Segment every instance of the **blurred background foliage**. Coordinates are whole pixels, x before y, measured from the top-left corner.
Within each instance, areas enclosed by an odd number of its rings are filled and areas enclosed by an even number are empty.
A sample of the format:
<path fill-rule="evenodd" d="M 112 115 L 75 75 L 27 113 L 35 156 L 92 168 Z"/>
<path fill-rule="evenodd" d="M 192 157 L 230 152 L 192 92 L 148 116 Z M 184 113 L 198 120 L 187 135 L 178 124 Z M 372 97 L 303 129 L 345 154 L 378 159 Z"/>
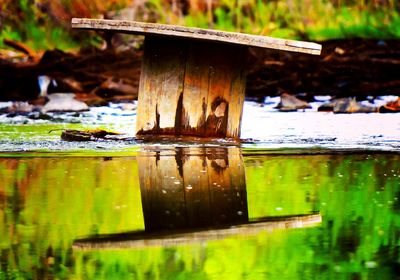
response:
<path fill-rule="evenodd" d="M 359 37 L 364 38 L 390 39 L 400 37 L 400 3 L 396 0 L 362 0 L 358 1 L 346 0 L 225 0 L 0 0 L 0 48 L 4 38 L 20 41 L 37 50 L 54 48 L 67 49 L 90 45 L 100 45 L 102 41 L 101 37 L 87 32 L 71 31 L 69 27 L 70 19 L 74 17 L 81 17 L 122 19 L 185 25 L 206 28 L 210 28 L 294 39 L 315 40 L 339 39 Z"/>

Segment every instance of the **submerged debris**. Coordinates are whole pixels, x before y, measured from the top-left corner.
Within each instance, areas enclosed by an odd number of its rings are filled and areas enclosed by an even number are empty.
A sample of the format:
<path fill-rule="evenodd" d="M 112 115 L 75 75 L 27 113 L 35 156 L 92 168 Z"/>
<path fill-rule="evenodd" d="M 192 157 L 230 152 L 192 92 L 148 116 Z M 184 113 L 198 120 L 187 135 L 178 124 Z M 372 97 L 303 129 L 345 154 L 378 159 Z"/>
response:
<path fill-rule="evenodd" d="M 107 140 L 119 140 L 121 139 L 110 138 L 106 136 L 111 136 L 120 135 L 119 133 L 111 132 L 103 130 L 88 130 L 84 131 L 76 130 L 64 130 L 61 135 L 61 139 L 65 141 L 95 141 L 100 139 Z"/>
<path fill-rule="evenodd" d="M 20 101 L 16 101 L 14 102 L 10 102 L 9 106 L 4 107 L 0 109 L 0 113 L 5 113 L 10 114 L 8 113 L 15 114 L 24 114 L 32 112 L 34 110 L 34 106 L 30 104 L 27 102 Z"/>

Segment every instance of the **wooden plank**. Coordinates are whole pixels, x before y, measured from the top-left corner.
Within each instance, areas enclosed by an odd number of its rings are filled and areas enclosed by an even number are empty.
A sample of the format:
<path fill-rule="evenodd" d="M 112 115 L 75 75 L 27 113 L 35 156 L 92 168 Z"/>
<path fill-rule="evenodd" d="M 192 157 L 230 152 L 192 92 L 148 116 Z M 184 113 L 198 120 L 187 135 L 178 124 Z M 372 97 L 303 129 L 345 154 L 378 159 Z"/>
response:
<path fill-rule="evenodd" d="M 212 240 L 217 240 L 239 235 L 249 236 L 258 234 L 262 232 L 272 232 L 277 229 L 281 230 L 284 229 L 310 227 L 321 225 L 322 219 L 321 214 L 311 214 L 309 215 L 303 215 L 263 219 L 239 225 L 220 228 L 215 228 L 195 229 L 184 231 L 174 231 L 176 232 L 167 231 L 156 233 L 148 233 L 141 231 L 125 234 L 107 235 L 109 236 L 82 239 L 74 241 L 73 245 L 73 249 L 86 250 L 113 249 L 130 248 L 144 248 L 154 246 L 174 246 L 178 245 L 202 242 Z"/>
<path fill-rule="evenodd" d="M 156 90 L 159 81 L 155 79 L 150 79 L 149 74 L 156 74 L 156 69 L 152 70 L 156 67 L 156 63 L 155 58 L 151 55 L 153 51 L 153 46 L 145 41 L 144 48 L 144 52 L 141 70 L 141 76 L 139 84 L 138 99 L 138 104 L 140 104 L 137 109 L 137 113 L 136 130 L 137 132 L 141 131 L 146 132 L 155 130 L 157 126 L 157 118 L 156 114 L 155 109 L 157 102 L 157 94 Z"/>
<path fill-rule="evenodd" d="M 137 21 L 115 20 L 76 18 L 72 18 L 71 23 L 72 28 L 108 31 L 116 31 L 126 33 L 145 35 L 161 35 L 212 41 L 216 41 L 234 44 L 257 47 L 297 52 L 320 55 L 322 46 L 315 43 L 300 41 L 281 39 L 264 36 L 252 35 L 240 33 L 197 28 L 163 24 L 136 22 Z"/>
<path fill-rule="evenodd" d="M 209 54 L 210 58 L 209 89 L 207 103 L 206 135 L 216 137 L 240 138 L 240 127 L 245 91 L 245 76 L 244 71 L 246 59 L 247 48 L 240 46 L 227 46 L 223 44 L 213 44 L 213 47 Z"/>
<path fill-rule="evenodd" d="M 190 42 L 189 44 L 186 65 L 184 85 L 184 91 L 182 103 L 182 127 L 181 134 L 188 135 L 205 135 L 205 128 L 207 104 L 209 85 L 210 57 L 209 53 L 212 49 L 213 44 L 206 42 Z"/>
<path fill-rule="evenodd" d="M 186 58 L 186 52 L 185 43 L 178 39 L 174 38 L 164 38 L 148 36 L 145 41 L 145 50 L 139 87 L 137 129 L 137 134 L 176 134 L 175 126 L 180 123 L 180 116 L 176 115 L 181 111 L 178 107 L 179 101 L 183 92 L 183 86 Z"/>
<path fill-rule="evenodd" d="M 231 85 L 229 94 L 230 96 L 229 111 L 229 115 L 227 127 L 227 136 L 233 138 L 240 138 L 242 116 L 245 97 L 246 79 L 247 74 L 245 64 L 247 60 L 247 49 L 241 48 L 236 51 L 235 54 L 236 58 L 235 59 L 239 64 L 236 69 L 237 69 L 232 77 Z"/>

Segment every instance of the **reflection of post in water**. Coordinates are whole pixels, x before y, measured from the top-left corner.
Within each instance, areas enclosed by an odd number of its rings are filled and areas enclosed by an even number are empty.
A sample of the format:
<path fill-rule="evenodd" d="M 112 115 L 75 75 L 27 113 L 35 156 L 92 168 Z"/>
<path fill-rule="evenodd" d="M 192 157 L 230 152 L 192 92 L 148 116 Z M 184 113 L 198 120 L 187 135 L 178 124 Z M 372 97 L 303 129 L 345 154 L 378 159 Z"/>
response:
<path fill-rule="evenodd" d="M 141 152 L 137 158 L 138 162 L 145 227 L 146 231 L 154 231 L 168 229 L 178 229 L 213 226 L 242 224 L 248 222 L 247 200 L 246 196 L 245 177 L 243 162 L 239 148 L 206 148 L 176 148 L 174 153 L 169 150 L 147 151 Z"/>
<path fill-rule="evenodd" d="M 244 165 L 239 148 L 228 148 L 224 147 L 212 148 L 201 147 L 165 149 L 152 150 L 151 146 L 138 153 L 137 160 L 138 164 L 145 230 L 115 234 L 103 235 L 74 240 L 74 247 L 83 249 L 120 248 L 128 248 L 154 246 L 173 246 L 181 244 L 226 238 L 235 235 L 252 235 L 278 228 L 293 228 L 319 225 L 322 217 L 318 214 L 272 217 L 259 217 L 249 221 L 248 214 Z"/>

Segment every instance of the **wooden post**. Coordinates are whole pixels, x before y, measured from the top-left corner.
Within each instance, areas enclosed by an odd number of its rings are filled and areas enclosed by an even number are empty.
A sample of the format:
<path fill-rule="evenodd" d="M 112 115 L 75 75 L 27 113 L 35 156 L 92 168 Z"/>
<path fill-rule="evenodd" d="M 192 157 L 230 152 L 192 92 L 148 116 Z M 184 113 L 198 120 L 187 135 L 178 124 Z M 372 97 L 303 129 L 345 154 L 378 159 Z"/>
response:
<path fill-rule="evenodd" d="M 233 138 L 239 138 L 246 77 L 244 69 L 247 51 L 247 47 L 213 42 L 205 42 L 175 38 L 170 38 L 151 36 L 147 36 L 145 40 L 145 48 L 139 90 L 137 128 L 137 135 L 184 135 L 206 137 Z"/>
<path fill-rule="evenodd" d="M 244 167 L 239 148 L 176 148 L 175 155 L 170 151 L 148 152 L 141 152 L 137 158 L 139 170 L 143 212 L 146 232 L 150 232 L 171 229 L 182 229 L 241 224 L 248 222 L 247 199 L 245 185 Z"/>

